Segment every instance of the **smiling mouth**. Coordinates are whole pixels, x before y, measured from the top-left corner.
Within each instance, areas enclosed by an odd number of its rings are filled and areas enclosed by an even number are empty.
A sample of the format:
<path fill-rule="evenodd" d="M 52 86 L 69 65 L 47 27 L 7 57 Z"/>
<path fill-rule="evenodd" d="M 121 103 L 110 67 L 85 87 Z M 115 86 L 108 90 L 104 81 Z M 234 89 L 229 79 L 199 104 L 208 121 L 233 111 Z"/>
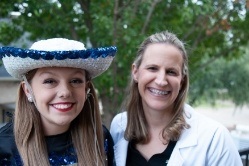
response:
<path fill-rule="evenodd" d="M 149 91 L 156 95 L 166 95 L 170 93 L 170 91 L 165 91 L 152 88 L 149 88 Z"/>
<path fill-rule="evenodd" d="M 73 106 L 73 103 L 69 103 L 65 104 L 53 104 L 52 106 L 57 109 L 57 110 L 62 112 L 66 112 L 71 110 Z"/>

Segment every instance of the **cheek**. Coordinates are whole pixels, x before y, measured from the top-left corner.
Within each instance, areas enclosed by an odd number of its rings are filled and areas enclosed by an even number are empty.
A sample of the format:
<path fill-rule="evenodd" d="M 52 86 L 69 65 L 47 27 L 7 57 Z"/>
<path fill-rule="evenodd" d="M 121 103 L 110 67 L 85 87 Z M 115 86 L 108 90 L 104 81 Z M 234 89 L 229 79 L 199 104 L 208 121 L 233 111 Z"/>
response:
<path fill-rule="evenodd" d="M 136 77 L 138 82 L 141 82 L 139 83 L 144 84 L 152 80 L 154 76 L 152 74 L 148 72 L 141 71 L 137 73 Z"/>
<path fill-rule="evenodd" d="M 76 91 L 73 95 L 73 97 L 79 101 L 79 102 L 84 103 L 86 98 L 87 98 L 87 96 L 85 92 L 85 90 L 80 90 Z"/>
<path fill-rule="evenodd" d="M 178 92 L 181 90 L 182 85 L 182 81 L 180 80 L 176 80 L 175 86 Z"/>
<path fill-rule="evenodd" d="M 143 98 L 144 96 L 144 94 L 146 90 L 147 85 L 152 81 L 150 81 L 148 80 L 150 79 L 145 76 L 142 77 L 139 77 L 137 84 L 138 88 L 138 91 L 141 97 Z"/>
<path fill-rule="evenodd" d="M 36 101 L 38 105 L 43 104 L 49 103 L 54 97 L 55 95 L 53 91 L 52 90 L 48 90 L 40 89 L 41 90 L 37 90 L 33 91 L 35 98 Z"/>
<path fill-rule="evenodd" d="M 172 77 L 168 80 L 168 81 L 173 88 L 177 90 L 180 90 L 182 85 L 182 80 L 180 78 Z"/>
<path fill-rule="evenodd" d="M 146 86 L 152 83 L 153 83 L 153 82 L 155 78 L 155 76 L 149 73 L 140 73 L 140 75 L 138 75 L 138 83 L 137 81 L 138 85 L 138 87 L 140 94 L 144 89 L 145 91 Z"/>
<path fill-rule="evenodd" d="M 138 91 L 141 95 L 141 90 L 142 88 L 141 83 L 138 82 Z"/>

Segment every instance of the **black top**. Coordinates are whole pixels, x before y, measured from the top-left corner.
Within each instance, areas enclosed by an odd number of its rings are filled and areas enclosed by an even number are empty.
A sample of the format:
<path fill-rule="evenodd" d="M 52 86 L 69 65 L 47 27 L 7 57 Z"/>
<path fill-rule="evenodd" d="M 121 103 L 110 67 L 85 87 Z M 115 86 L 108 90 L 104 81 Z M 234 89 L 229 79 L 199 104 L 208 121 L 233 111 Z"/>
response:
<path fill-rule="evenodd" d="M 135 145 L 131 142 L 129 142 L 127 155 L 126 166 L 167 166 L 168 161 L 174 148 L 176 144 L 176 141 L 170 141 L 167 147 L 162 153 L 156 154 L 155 154 L 147 161 L 135 147 Z"/>
<path fill-rule="evenodd" d="M 70 133 L 68 130 L 67 132 L 60 134 L 52 136 L 47 136 L 45 137 L 49 154 L 49 161 L 51 166 L 66 165 L 74 164 L 77 163 L 77 158 L 71 139 Z M 13 123 L 9 123 L 0 129 L 0 166 L 23 166 L 22 161 L 20 157 L 14 140 L 13 131 Z M 108 130 L 105 126 L 103 126 L 104 138 L 104 146 L 108 161 L 108 165 L 110 166 L 114 165 L 114 160 L 113 141 L 111 136 Z"/>

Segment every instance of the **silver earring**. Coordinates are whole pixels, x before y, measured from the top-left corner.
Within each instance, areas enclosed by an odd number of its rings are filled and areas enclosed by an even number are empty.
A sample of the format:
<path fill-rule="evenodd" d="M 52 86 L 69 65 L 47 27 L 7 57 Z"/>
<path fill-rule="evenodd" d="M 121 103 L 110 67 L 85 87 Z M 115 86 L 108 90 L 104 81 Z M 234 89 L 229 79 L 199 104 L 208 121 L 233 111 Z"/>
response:
<path fill-rule="evenodd" d="M 28 96 L 28 100 L 29 102 L 33 102 L 32 97 L 30 96 Z"/>
<path fill-rule="evenodd" d="M 90 92 L 90 88 L 87 89 L 87 94 L 91 93 Z"/>
<path fill-rule="evenodd" d="M 87 99 L 90 95 L 90 88 L 88 88 L 86 94 L 87 92 Z"/>

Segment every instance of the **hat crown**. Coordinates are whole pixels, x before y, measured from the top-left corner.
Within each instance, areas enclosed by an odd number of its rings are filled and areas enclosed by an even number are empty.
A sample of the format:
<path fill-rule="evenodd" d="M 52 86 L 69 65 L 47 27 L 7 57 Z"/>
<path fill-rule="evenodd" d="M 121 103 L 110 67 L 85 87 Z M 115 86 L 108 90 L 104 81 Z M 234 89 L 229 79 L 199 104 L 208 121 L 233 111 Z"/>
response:
<path fill-rule="evenodd" d="M 80 50 L 86 50 L 86 49 L 83 43 L 73 40 L 66 39 L 62 38 L 51 38 L 53 39 L 41 40 L 36 42 L 29 48 L 31 49 L 43 51 L 63 51 Z"/>

